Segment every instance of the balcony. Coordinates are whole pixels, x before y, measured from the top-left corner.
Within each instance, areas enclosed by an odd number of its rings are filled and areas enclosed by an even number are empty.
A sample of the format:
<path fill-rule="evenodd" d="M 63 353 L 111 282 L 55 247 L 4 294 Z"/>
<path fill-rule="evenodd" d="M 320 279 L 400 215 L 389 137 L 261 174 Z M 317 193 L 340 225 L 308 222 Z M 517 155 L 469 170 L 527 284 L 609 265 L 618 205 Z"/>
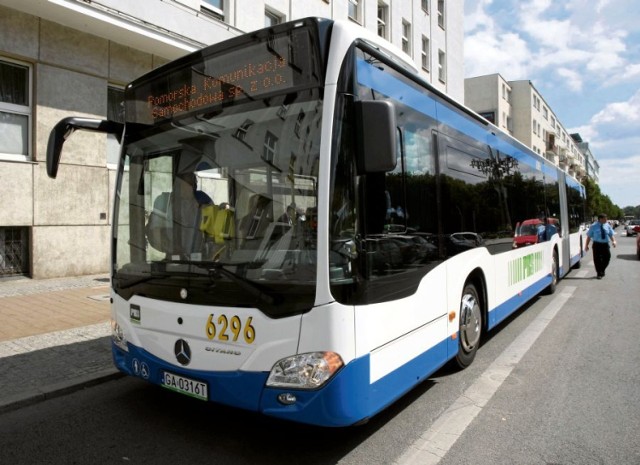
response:
<path fill-rule="evenodd" d="M 561 168 L 566 168 L 568 164 L 568 158 L 565 153 L 558 156 L 558 163 Z"/>

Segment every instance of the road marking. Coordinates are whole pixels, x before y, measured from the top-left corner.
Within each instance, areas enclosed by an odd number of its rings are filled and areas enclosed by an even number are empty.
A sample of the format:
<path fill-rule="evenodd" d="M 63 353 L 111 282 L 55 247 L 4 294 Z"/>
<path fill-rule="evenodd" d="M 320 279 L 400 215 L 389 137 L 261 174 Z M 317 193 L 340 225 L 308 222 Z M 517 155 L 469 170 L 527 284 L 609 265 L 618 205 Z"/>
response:
<path fill-rule="evenodd" d="M 84 342 L 111 335 L 110 321 L 97 324 L 32 336 L 5 341 L 0 342 L 0 359 L 37 350 L 47 349 L 53 347 L 81 342 Z"/>
<path fill-rule="evenodd" d="M 576 290 L 576 286 L 566 286 L 553 299 L 519 336 L 514 340 L 471 386 L 416 440 L 395 463 L 399 465 L 434 465 L 438 463 L 455 443 L 472 421 L 482 410 L 497 390 L 544 330 Z"/>
<path fill-rule="evenodd" d="M 575 277 L 578 278 L 584 278 L 588 275 L 590 271 L 588 270 L 582 269 L 579 271 L 575 272 Z"/>

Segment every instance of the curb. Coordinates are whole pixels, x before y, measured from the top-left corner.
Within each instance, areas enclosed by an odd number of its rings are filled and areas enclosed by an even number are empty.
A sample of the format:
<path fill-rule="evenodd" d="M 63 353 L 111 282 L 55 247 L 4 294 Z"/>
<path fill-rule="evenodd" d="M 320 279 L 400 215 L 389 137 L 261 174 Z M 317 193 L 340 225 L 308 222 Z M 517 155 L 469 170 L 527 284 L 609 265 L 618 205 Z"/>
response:
<path fill-rule="evenodd" d="M 76 377 L 70 380 L 52 384 L 36 390 L 28 391 L 0 400 L 0 414 L 6 413 L 18 409 L 36 404 L 43 401 L 52 399 L 73 393 L 82 389 L 125 377 L 125 374 L 114 368 L 109 368 L 98 372 L 82 376 Z"/>

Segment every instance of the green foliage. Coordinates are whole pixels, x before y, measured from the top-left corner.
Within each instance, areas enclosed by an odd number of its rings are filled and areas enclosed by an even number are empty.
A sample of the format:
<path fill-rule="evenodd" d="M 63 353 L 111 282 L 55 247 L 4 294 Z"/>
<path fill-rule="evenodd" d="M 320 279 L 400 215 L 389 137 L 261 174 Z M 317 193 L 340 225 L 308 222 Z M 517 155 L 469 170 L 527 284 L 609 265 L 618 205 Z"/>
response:
<path fill-rule="evenodd" d="M 623 214 L 626 216 L 632 215 L 635 218 L 640 218 L 640 205 L 638 206 L 633 207 L 631 206 L 627 206 L 623 208 Z"/>
<path fill-rule="evenodd" d="M 592 218 L 601 213 L 607 214 L 609 218 L 622 218 L 626 213 L 619 206 L 614 204 L 608 196 L 602 193 L 599 186 L 589 178 L 584 178 L 582 182 L 586 190 L 586 218 Z M 640 211 L 640 206 L 635 208 Z"/>

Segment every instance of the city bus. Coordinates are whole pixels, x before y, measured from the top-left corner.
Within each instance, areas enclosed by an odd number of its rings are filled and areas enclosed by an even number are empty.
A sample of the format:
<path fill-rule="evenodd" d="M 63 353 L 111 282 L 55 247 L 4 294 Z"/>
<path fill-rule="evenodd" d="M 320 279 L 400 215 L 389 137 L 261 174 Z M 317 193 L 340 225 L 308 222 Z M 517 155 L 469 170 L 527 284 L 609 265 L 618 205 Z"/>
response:
<path fill-rule="evenodd" d="M 485 334 L 541 291 L 554 292 L 559 279 L 581 262 L 585 188 L 556 166 L 421 79 L 409 58 L 382 39 L 351 23 L 310 17 L 249 33 L 189 54 L 152 71 L 125 87 L 125 123 L 77 117 L 66 117 L 53 128 L 48 143 L 47 168 L 50 178 L 58 173 L 64 141 L 77 129 L 114 134 L 121 142 L 111 237 L 111 316 L 113 361 L 120 371 L 181 394 L 297 422 L 334 428 L 363 423 L 448 363 L 463 368 L 471 364 Z M 514 247 L 515 225 L 533 217 L 555 229 L 529 246 Z"/>

